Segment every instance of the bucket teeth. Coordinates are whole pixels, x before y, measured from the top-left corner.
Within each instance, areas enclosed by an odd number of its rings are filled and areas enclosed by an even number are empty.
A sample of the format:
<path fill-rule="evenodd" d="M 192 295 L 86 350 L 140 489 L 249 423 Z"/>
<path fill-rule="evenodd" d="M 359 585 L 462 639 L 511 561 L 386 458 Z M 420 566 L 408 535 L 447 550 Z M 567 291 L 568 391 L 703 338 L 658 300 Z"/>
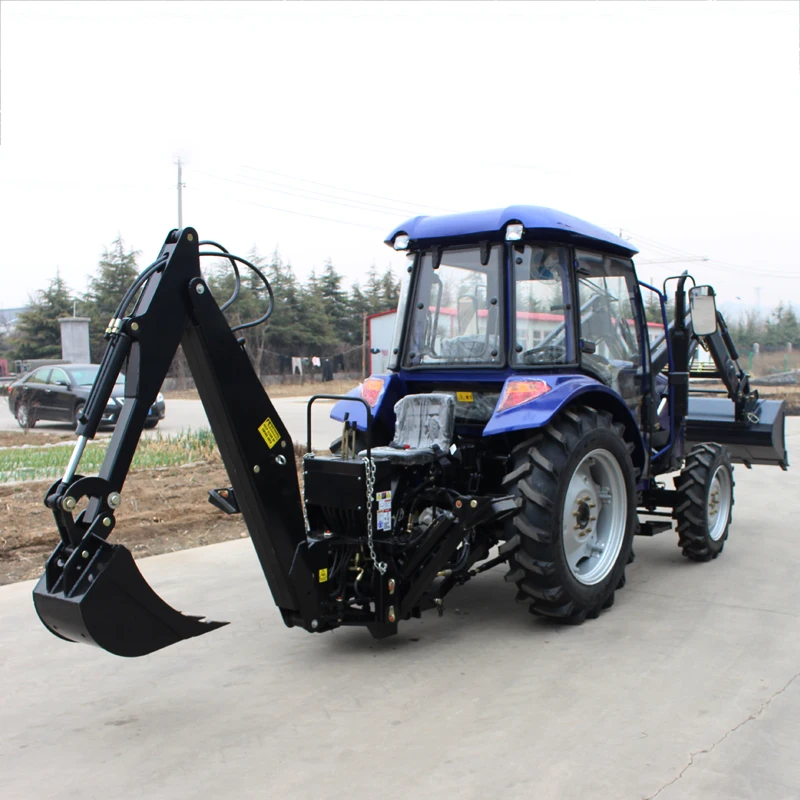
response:
<path fill-rule="evenodd" d="M 70 641 L 92 644 L 120 656 L 131 657 L 144 655 L 182 640 L 198 636 L 227 624 L 181 613 L 162 600 L 149 585 L 139 571 L 130 552 L 122 546 L 105 543 L 95 566 L 102 564 L 102 569 L 94 570 L 92 575 L 80 576 L 70 587 L 64 586 L 64 575 L 54 575 L 49 569 L 34 588 L 33 597 L 37 612 L 44 625 L 54 634 Z"/>

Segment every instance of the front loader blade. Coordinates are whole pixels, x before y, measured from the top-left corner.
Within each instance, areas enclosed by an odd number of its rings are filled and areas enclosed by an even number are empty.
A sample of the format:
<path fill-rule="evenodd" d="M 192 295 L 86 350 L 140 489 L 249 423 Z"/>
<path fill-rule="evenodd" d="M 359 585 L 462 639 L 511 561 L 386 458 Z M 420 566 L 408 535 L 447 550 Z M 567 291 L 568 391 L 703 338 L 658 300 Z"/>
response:
<path fill-rule="evenodd" d="M 203 634 L 227 624 L 184 615 L 163 601 L 151 588 L 139 571 L 130 552 L 123 546 L 103 542 L 92 554 L 78 549 L 67 555 L 62 544 L 55 550 L 48 563 L 45 573 L 34 588 L 33 597 L 36 610 L 43 624 L 55 635 L 70 641 L 95 645 L 116 655 L 128 657 L 142 656 L 180 641 Z"/>

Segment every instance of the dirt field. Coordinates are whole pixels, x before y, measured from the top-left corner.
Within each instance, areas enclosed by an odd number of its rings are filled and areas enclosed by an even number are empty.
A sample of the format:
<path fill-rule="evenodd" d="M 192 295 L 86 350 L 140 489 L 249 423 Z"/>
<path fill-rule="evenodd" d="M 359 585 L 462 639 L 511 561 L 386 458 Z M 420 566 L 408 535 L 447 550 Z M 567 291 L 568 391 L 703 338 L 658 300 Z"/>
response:
<path fill-rule="evenodd" d="M 15 431 L 8 432 L 4 431 L 0 431 L 0 448 L 5 447 L 26 446 L 38 446 L 63 442 L 75 441 L 75 434 L 55 434 L 20 430 L 19 432 Z"/>
<path fill-rule="evenodd" d="M 228 478 L 220 460 L 215 462 L 161 470 L 141 470 L 130 474 L 123 491 L 123 502 L 116 515 L 117 524 L 111 541 L 126 545 L 137 558 L 248 536 L 241 516 L 227 516 L 207 502 L 207 489 L 228 486 Z M 44 506 L 43 497 L 52 481 L 36 481 L 0 486 L 0 510 L 3 516 L 0 531 L 0 585 L 38 577 L 48 556 L 59 540 L 51 511 Z"/>

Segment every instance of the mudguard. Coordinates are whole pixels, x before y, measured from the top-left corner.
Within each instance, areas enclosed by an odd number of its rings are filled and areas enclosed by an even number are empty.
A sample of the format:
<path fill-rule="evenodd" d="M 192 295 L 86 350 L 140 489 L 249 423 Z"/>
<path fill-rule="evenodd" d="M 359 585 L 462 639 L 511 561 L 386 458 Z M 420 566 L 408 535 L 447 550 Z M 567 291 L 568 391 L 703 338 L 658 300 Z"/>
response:
<path fill-rule="evenodd" d="M 618 394 L 594 378 L 580 374 L 558 375 L 537 374 L 528 376 L 543 381 L 551 387 L 550 391 L 532 400 L 515 407 L 500 411 L 495 411 L 484 429 L 484 436 L 508 433 L 544 427 L 565 407 L 578 402 L 609 412 L 626 427 L 626 438 L 635 445 L 632 457 L 635 466 L 643 467 L 645 463 L 645 448 L 638 425 L 631 411 Z M 507 380 L 518 380 L 524 376 L 517 375 Z"/>

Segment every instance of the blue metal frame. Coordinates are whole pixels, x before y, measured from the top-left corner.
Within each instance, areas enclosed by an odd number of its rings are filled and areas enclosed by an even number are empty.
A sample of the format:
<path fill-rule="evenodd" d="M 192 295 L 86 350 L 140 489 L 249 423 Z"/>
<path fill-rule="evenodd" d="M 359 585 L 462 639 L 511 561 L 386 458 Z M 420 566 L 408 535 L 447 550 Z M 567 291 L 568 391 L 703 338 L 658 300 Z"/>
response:
<path fill-rule="evenodd" d="M 671 343 L 669 336 L 667 311 L 666 306 L 666 295 L 657 288 L 642 281 L 639 281 L 639 285 L 649 289 L 657 294 L 660 303 L 662 319 L 664 327 L 664 334 L 667 350 L 668 366 L 671 373 L 673 370 L 673 357 Z M 675 440 L 674 393 L 674 388 L 671 382 L 668 386 L 668 399 L 670 418 L 670 433 L 668 442 L 662 449 L 657 452 L 651 451 L 651 463 L 656 462 L 661 456 L 670 451 L 674 444 Z M 654 380 L 654 376 L 651 376 L 651 380 Z"/>
<path fill-rule="evenodd" d="M 401 233 L 408 235 L 412 243 L 410 249 L 416 249 L 418 242 L 430 242 L 445 240 L 455 243 L 459 241 L 476 241 L 481 238 L 503 239 L 506 225 L 510 222 L 522 223 L 526 231 L 537 237 L 551 237 L 557 241 L 574 243 L 578 246 L 593 242 L 604 252 L 622 253 L 631 256 L 638 252 L 629 242 L 599 227 L 578 218 L 550 208 L 526 205 L 514 205 L 501 209 L 494 209 L 439 216 L 419 216 L 412 218 L 397 226 L 384 241 L 392 247 L 395 236 Z"/>

